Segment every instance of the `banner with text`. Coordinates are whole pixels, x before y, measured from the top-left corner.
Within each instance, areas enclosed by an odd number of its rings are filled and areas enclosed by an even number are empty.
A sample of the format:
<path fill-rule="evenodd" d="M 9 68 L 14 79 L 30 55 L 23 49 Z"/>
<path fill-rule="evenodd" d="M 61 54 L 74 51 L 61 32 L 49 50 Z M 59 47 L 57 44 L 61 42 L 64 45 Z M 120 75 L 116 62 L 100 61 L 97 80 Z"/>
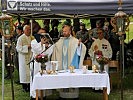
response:
<path fill-rule="evenodd" d="M 118 4 L 117 0 L 72 0 L 74 1 L 68 0 L 33 0 L 35 1 L 29 0 L 2 0 L 2 11 L 6 10 L 8 14 L 9 13 L 50 13 L 55 14 L 59 13 L 72 14 L 115 14 L 118 10 Z M 133 11 L 133 0 L 123 0 L 123 5 L 122 3 L 123 9 L 126 13 L 132 13 Z"/>

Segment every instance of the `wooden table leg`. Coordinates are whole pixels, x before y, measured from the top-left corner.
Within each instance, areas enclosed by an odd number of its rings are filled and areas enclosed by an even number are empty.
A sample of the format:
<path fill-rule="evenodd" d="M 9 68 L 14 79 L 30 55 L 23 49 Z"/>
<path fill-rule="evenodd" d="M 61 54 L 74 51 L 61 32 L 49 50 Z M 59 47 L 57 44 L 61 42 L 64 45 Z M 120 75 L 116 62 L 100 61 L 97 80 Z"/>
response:
<path fill-rule="evenodd" d="M 36 90 L 36 100 L 38 100 L 38 90 Z"/>
<path fill-rule="evenodd" d="M 40 90 L 40 92 L 41 100 L 43 100 L 43 90 Z"/>
<path fill-rule="evenodd" d="M 103 100 L 108 100 L 107 88 L 103 88 Z"/>

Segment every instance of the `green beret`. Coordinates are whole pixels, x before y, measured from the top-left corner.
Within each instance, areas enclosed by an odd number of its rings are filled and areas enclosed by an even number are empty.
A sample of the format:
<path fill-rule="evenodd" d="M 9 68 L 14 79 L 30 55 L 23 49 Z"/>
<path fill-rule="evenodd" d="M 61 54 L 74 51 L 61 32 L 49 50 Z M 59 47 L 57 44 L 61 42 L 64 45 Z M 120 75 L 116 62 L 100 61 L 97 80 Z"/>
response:
<path fill-rule="evenodd" d="M 63 24 L 63 26 L 68 25 L 66 26 L 71 26 L 71 23 L 67 21 L 64 21 Z"/>

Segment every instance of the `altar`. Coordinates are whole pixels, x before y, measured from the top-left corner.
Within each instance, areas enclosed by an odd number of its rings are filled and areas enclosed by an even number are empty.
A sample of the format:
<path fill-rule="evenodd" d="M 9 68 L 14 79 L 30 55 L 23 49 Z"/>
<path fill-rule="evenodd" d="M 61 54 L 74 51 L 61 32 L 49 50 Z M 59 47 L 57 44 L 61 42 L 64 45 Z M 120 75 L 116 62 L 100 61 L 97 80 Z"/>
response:
<path fill-rule="evenodd" d="M 57 75 L 44 74 L 41 76 L 39 72 L 38 74 L 34 76 L 33 83 L 31 88 L 31 92 L 32 91 L 36 90 L 36 100 L 38 100 L 38 90 L 51 89 L 69 88 L 73 88 L 86 87 L 103 87 L 103 98 L 104 100 L 108 100 L 108 96 L 110 93 L 110 84 L 108 72 L 107 74 L 106 72 L 101 74 L 102 73 L 93 73 L 92 70 L 87 70 L 87 73 L 85 74 L 84 75 L 82 69 L 76 69 L 75 68 L 74 73 L 70 73 L 69 69 L 67 72 L 61 71 L 56 74 Z"/>

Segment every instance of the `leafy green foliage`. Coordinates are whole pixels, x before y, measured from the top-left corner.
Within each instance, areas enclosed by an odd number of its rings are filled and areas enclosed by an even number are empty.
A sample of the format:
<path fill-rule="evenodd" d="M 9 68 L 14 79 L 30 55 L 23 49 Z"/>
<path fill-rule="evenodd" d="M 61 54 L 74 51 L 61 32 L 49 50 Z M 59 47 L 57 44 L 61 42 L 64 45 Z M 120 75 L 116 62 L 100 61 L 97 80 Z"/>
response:
<path fill-rule="evenodd" d="M 125 42 L 127 43 L 131 41 L 133 38 L 133 22 L 130 22 L 129 29 L 126 33 L 126 38 Z"/>

